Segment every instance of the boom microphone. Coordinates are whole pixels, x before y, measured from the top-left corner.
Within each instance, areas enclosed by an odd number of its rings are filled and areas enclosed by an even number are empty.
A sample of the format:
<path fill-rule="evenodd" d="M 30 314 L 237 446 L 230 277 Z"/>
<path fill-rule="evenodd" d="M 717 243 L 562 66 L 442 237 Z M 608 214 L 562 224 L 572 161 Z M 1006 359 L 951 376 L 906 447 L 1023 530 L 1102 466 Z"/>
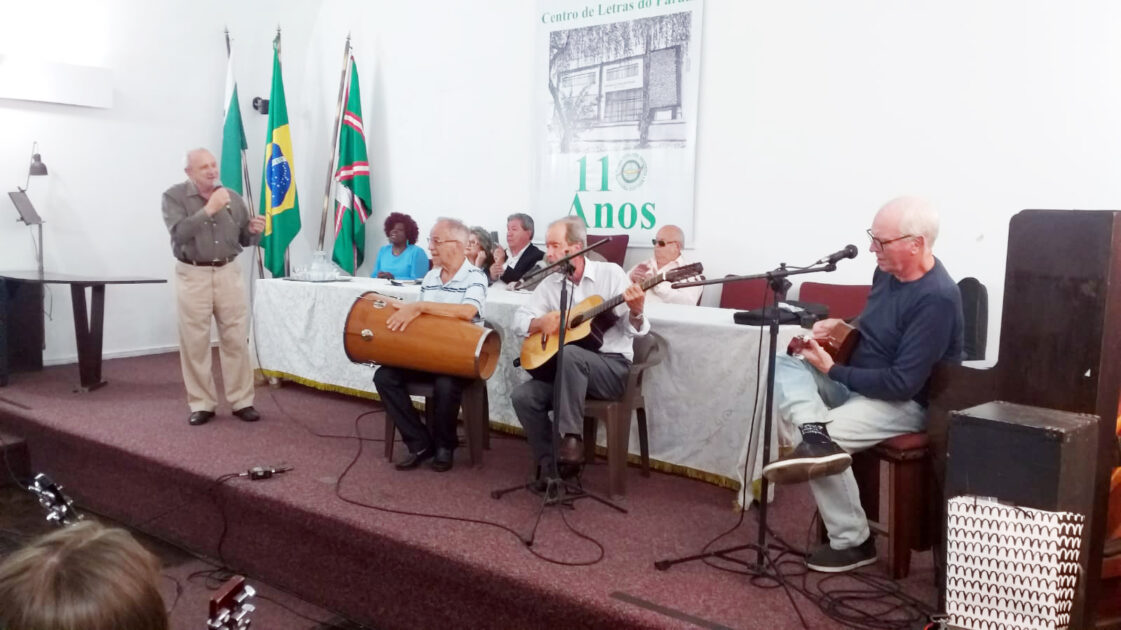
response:
<path fill-rule="evenodd" d="M 858 254 L 858 250 L 854 245 L 850 244 L 842 249 L 816 261 L 815 264 L 835 264 L 840 260 L 848 258 L 855 258 Z"/>

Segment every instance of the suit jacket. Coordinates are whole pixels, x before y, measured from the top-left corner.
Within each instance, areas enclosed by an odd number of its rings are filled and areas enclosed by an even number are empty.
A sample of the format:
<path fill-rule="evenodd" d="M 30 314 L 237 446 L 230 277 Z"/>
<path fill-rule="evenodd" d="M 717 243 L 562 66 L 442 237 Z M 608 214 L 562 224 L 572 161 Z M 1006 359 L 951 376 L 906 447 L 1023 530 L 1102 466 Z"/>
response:
<path fill-rule="evenodd" d="M 521 279 L 538 261 L 542 260 L 544 256 L 544 252 L 537 248 L 531 242 L 526 248 L 519 259 L 517 264 L 512 268 L 506 268 L 500 278 L 500 280 L 508 284 Z"/>

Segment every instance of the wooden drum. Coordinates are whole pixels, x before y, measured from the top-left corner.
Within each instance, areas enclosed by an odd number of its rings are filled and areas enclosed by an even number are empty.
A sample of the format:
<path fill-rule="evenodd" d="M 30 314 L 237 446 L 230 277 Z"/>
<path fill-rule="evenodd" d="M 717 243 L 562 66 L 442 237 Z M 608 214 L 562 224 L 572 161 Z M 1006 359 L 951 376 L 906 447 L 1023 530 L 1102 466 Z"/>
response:
<path fill-rule="evenodd" d="M 373 292 L 366 292 L 356 299 L 347 316 L 344 333 L 344 346 L 347 357 L 355 363 L 371 363 L 470 378 L 488 378 L 495 372 L 501 349 L 501 337 L 496 331 L 461 320 L 421 313 L 404 331 L 390 331 L 385 323 L 388 317 L 397 310 L 388 303 L 396 299 Z"/>

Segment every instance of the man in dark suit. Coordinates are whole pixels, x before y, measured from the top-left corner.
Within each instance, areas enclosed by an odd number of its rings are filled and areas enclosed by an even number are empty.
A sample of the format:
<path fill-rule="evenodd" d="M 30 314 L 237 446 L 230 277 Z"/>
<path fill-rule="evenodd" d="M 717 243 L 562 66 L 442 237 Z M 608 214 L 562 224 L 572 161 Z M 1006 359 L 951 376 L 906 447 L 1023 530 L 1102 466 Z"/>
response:
<path fill-rule="evenodd" d="M 532 217 L 524 213 L 516 213 L 508 216 L 507 229 L 507 240 L 509 248 L 509 254 L 498 247 L 495 251 L 495 261 L 490 270 L 490 275 L 508 284 L 518 281 L 544 257 L 544 253 L 531 243 L 534 233 L 534 223 Z"/>

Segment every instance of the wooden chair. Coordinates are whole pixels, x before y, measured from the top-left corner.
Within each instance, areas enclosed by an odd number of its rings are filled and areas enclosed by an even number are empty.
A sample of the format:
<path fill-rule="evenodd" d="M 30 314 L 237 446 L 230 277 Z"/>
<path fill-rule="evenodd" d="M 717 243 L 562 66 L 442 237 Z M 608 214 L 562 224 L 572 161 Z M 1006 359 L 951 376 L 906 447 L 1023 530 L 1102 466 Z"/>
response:
<path fill-rule="evenodd" d="M 904 434 L 885 441 L 868 450 L 853 454 L 852 470 L 858 486 L 860 502 L 866 514 L 871 533 L 888 538 L 888 553 L 887 562 L 892 579 L 901 579 L 909 575 L 910 551 L 930 549 L 933 543 L 935 520 L 932 460 L 928 436 L 924 432 Z M 889 490 L 886 517 L 881 517 L 880 472 L 883 463 L 888 465 Z M 828 535 L 823 523 L 819 525 L 818 535 L 821 542 L 828 542 Z"/>
<path fill-rule="evenodd" d="M 773 301 L 773 294 L 765 278 L 724 283 L 722 289 L 719 307 L 742 310 L 749 310 L 762 308 Z"/>
<path fill-rule="evenodd" d="M 932 504 L 934 496 L 932 463 L 927 433 L 904 434 L 884 441 L 872 448 L 853 455 L 853 472 L 858 485 L 861 503 L 869 519 L 869 526 L 876 533 L 888 538 L 888 563 L 890 574 L 894 580 L 908 576 L 911 550 L 926 550 L 932 546 L 934 528 Z M 887 464 L 889 485 L 886 521 L 880 515 L 880 476 L 881 464 Z"/>
<path fill-rule="evenodd" d="M 461 417 L 463 421 L 471 463 L 476 466 L 482 464 L 482 450 L 490 448 L 489 437 L 489 402 L 485 379 L 477 379 L 469 384 L 464 390 L 461 405 Z M 409 383 L 407 392 L 412 396 L 425 397 L 425 423 L 431 423 L 434 406 L 434 385 L 430 383 Z M 385 458 L 392 461 L 396 431 L 395 424 L 386 416 L 385 427 Z"/>
<path fill-rule="evenodd" d="M 800 285 L 798 301 L 825 304 L 829 309 L 829 316 L 848 320 L 857 316 L 863 311 L 872 285 L 840 285 L 812 282 L 805 282 Z"/>
<path fill-rule="evenodd" d="M 642 470 L 642 475 L 649 477 L 649 453 L 646 408 L 642 390 L 643 375 L 648 368 L 662 362 L 668 349 L 666 340 L 656 333 L 652 332 L 634 339 L 634 363 L 631 365 L 622 399 L 612 401 L 586 399 L 583 435 L 585 459 L 589 464 L 595 460 L 598 425 L 601 421 L 606 426 L 607 438 L 606 453 L 609 472 L 609 491 L 612 496 L 624 494 L 632 412 L 637 416 Z"/>
<path fill-rule="evenodd" d="M 598 242 L 610 238 L 609 242 L 593 250 L 594 253 L 598 253 L 607 261 L 623 266 L 629 241 L 629 235 L 625 234 L 609 235 L 597 235 L 587 234 L 587 241 L 588 245 L 592 245 Z"/>

